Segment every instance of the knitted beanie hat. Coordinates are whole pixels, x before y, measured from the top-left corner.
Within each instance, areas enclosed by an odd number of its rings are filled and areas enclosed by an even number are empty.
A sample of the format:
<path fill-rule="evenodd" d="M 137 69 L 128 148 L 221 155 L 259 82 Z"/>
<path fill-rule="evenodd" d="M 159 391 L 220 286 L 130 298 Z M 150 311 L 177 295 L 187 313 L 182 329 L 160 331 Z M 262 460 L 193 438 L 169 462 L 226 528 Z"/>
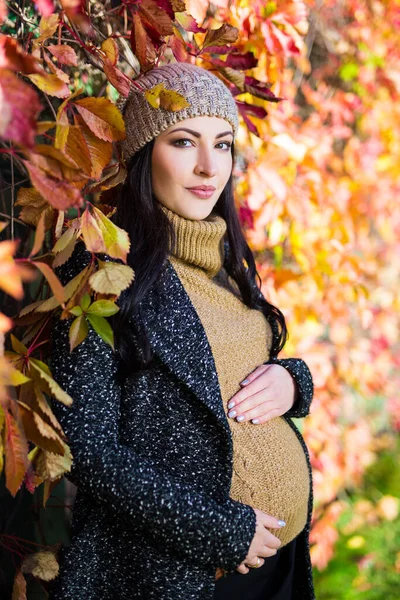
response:
<path fill-rule="evenodd" d="M 124 117 L 126 129 L 126 139 L 118 144 L 121 153 L 126 162 L 143 146 L 169 127 L 181 120 L 193 117 L 205 115 L 220 117 L 226 120 L 232 125 L 235 139 L 238 128 L 238 115 L 235 100 L 227 87 L 218 77 L 207 70 L 189 63 L 177 62 L 154 68 L 135 80 L 143 92 L 132 85 L 128 98 L 122 98 L 116 103 Z M 173 90 L 184 96 L 190 106 L 177 111 L 167 110 L 160 108 L 153 108 L 144 96 L 144 92 L 163 82 L 166 89 Z"/>

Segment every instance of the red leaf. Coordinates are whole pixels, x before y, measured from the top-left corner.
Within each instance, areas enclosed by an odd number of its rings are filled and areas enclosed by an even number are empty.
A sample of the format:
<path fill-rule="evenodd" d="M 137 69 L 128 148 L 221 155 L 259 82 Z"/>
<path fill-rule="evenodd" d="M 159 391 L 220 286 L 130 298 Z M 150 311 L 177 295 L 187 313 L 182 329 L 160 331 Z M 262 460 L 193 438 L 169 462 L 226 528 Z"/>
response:
<path fill-rule="evenodd" d="M 262 119 L 263 118 L 268 114 L 266 110 L 263 107 L 249 104 L 238 100 L 236 100 L 236 103 L 238 108 L 241 113 L 242 114 L 246 113 Z"/>
<path fill-rule="evenodd" d="M 33 165 L 27 161 L 23 160 L 23 162 L 27 168 L 33 185 L 48 202 L 55 208 L 59 210 L 65 210 L 73 206 L 81 206 L 83 201 L 80 193 L 78 189 L 67 182 L 55 179 L 49 176 L 41 169 Z"/>
<path fill-rule="evenodd" d="M 70 46 L 65 44 L 61 45 L 51 45 L 47 46 L 47 50 L 49 50 L 53 56 L 55 56 L 60 63 L 65 65 L 72 66 L 78 66 L 78 59 L 75 50 Z"/>
<path fill-rule="evenodd" d="M 54 13 L 54 6 L 52 0 L 35 0 L 35 4 L 39 12 L 42 16 L 47 17 Z"/>
<path fill-rule="evenodd" d="M 34 139 L 36 132 L 36 123 L 37 117 L 42 108 L 37 93 L 32 87 L 21 80 L 10 70 L 0 68 L 0 99 L 2 107 L 0 113 L 0 135 L 4 138 L 12 141 L 27 147 L 32 147 L 34 144 Z"/>
<path fill-rule="evenodd" d="M 129 95 L 131 84 L 131 80 L 119 69 L 115 66 L 106 58 L 105 59 L 103 64 L 104 68 L 104 72 L 106 76 L 109 81 L 116 89 L 122 96 L 126 97 Z"/>
<path fill-rule="evenodd" d="M 16 40 L 8 36 L 0 34 L 0 67 L 9 69 L 15 71 L 21 72 L 25 74 L 38 73 L 43 72 L 36 58 L 25 52 L 23 50 Z"/>

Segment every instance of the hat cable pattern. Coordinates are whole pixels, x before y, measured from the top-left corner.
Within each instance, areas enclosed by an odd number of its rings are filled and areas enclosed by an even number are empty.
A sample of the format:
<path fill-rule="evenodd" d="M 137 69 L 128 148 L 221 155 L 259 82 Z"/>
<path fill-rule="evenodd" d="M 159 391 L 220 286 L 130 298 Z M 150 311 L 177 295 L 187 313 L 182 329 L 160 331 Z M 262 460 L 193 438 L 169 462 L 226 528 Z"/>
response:
<path fill-rule="evenodd" d="M 238 112 L 235 100 L 227 86 L 215 75 L 206 69 L 189 63 L 177 62 L 154 68 L 135 80 L 135 84 L 142 88 L 142 92 L 132 85 L 129 96 L 118 100 L 117 105 L 124 117 L 126 129 L 126 139 L 118 143 L 120 154 L 126 163 L 137 151 L 167 128 L 181 120 L 198 116 L 215 116 L 227 120 L 232 126 L 235 140 L 238 129 Z M 153 108 L 144 96 L 144 92 L 164 81 L 165 88 L 179 93 L 186 99 L 190 106 L 177 111 L 168 110 L 161 108 Z"/>

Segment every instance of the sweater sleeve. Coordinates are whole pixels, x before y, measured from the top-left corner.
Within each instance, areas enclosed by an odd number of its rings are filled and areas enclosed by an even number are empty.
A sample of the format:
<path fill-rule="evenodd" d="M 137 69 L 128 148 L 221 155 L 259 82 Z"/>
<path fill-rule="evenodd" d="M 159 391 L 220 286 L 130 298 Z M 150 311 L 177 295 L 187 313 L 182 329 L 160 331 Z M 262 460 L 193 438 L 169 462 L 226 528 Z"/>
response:
<path fill-rule="evenodd" d="M 157 470 L 150 460 L 138 456 L 132 448 L 120 443 L 118 433 L 120 415 L 121 385 L 117 380 L 118 362 L 116 353 L 91 329 L 86 339 L 70 353 L 68 335 L 71 319 L 61 321 L 58 316 L 53 318 L 51 339 L 52 343 L 51 367 L 54 378 L 74 399 L 70 408 L 54 401 L 54 411 L 66 435 L 73 457 L 73 465 L 69 478 L 85 493 L 127 519 L 152 539 L 153 543 L 164 545 L 182 557 L 229 570 L 234 569 L 246 556 L 255 532 L 256 519 L 254 511 L 250 506 L 228 499 L 221 505 L 208 496 L 195 491 L 189 486 Z M 77 264 L 71 259 L 56 272 L 64 284 L 85 267 L 84 261 Z M 86 260 L 89 254 L 85 249 Z"/>
<path fill-rule="evenodd" d="M 299 358 L 278 359 L 277 354 L 277 327 L 274 321 L 270 323 L 273 336 L 273 341 L 270 354 L 270 359 L 263 364 L 277 364 L 285 368 L 291 375 L 295 382 L 297 390 L 297 397 L 294 404 L 290 410 L 285 413 L 286 417 L 297 418 L 305 417 L 309 414 L 311 402 L 313 398 L 314 388 L 312 376 L 310 371 L 304 360 Z"/>

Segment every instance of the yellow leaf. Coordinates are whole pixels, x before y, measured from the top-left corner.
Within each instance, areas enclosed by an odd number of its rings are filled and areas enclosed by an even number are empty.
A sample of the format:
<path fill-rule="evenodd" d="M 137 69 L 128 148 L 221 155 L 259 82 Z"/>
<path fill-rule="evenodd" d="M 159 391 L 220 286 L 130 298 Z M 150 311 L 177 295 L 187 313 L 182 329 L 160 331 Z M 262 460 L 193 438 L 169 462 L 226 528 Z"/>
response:
<path fill-rule="evenodd" d="M 40 90 L 52 96 L 60 98 L 64 98 L 71 95 L 71 92 L 67 84 L 58 77 L 57 75 L 53 74 L 43 73 L 45 74 L 32 74 L 27 76 Z"/>
<path fill-rule="evenodd" d="M 101 43 L 101 49 L 104 53 L 113 66 L 115 66 L 118 60 L 119 56 L 119 52 L 117 43 L 114 38 L 108 38 Z"/>
<path fill-rule="evenodd" d="M 98 260 L 100 269 L 89 278 L 89 282 L 92 289 L 98 293 L 111 294 L 119 295 L 122 291 L 130 286 L 134 278 L 134 271 L 128 266 L 115 263 L 105 262 Z"/>
<path fill-rule="evenodd" d="M 35 456 L 33 463 L 34 465 L 35 471 L 40 478 L 44 480 L 54 481 L 61 477 L 65 473 L 70 471 L 72 464 L 72 456 L 69 448 L 66 443 L 64 446 L 64 456 L 41 449 L 39 449 Z"/>
<path fill-rule="evenodd" d="M 117 226 L 98 209 L 93 206 L 93 216 L 102 234 L 102 237 L 104 241 L 105 251 L 108 255 L 114 258 L 120 259 L 124 262 L 126 262 L 127 255 L 129 251 L 130 245 L 129 237 L 127 232 Z"/>
<path fill-rule="evenodd" d="M 184 96 L 173 90 L 162 90 L 160 94 L 160 107 L 165 110 L 176 111 L 189 107 L 190 103 L 186 100 Z"/>
<path fill-rule="evenodd" d="M 40 551 L 33 554 L 26 556 L 23 561 L 21 567 L 21 572 L 31 574 L 35 577 L 44 581 L 50 581 L 57 577 L 59 570 L 59 566 L 56 558 L 53 552 L 47 551 Z"/>
<path fill-rule="evenodd" d="M 11 333 L 10 335 L 12 347 L 15 353 L 25 356 L 28 354 L 28 348 L 21 342 Z"/>
<path fill-rule="evenodd" d="M 146 99 L 152 107 L 156 109 L 160 107 L 160 94 L 163 89 L 165 89 L 165 85 L 164 82 L 162 82 L 145 91 L 145 95 L 144 93 Z"/>
<path fill-rule="evenodd" d="M 49 373 L 47 365 L 36 359 L 31 358 L 29 362 L 29 373 L 31 377 L 37 381 L 39 380 L 39 386 L 42 381 L 49 392 L 51 396 L 52 395 L 58 400 L 67 406 L 71 405 L 73 401 L 71 397 L 62 389 L 52 377 Z"/>
<path fill-rule="evenodd" d="M 53 246 L 52 251 L 56 254 L 67 247 L 70 244 L 71 240 L 76 239 L 80 234 L 80 223 L 78 219 L 74 219 L 70 224 L 68 228 L 64 233 L 57 241 L 55 245 Z"/>
<path fill-rule="evenodd" d="M 39 26 L 40 36 L 34 42 L 43 42 L 54 34 L 57 29 L 59 22 L 59 13 L 55 13 L 47 17 L 42 17 L 40 21 Z"/>

